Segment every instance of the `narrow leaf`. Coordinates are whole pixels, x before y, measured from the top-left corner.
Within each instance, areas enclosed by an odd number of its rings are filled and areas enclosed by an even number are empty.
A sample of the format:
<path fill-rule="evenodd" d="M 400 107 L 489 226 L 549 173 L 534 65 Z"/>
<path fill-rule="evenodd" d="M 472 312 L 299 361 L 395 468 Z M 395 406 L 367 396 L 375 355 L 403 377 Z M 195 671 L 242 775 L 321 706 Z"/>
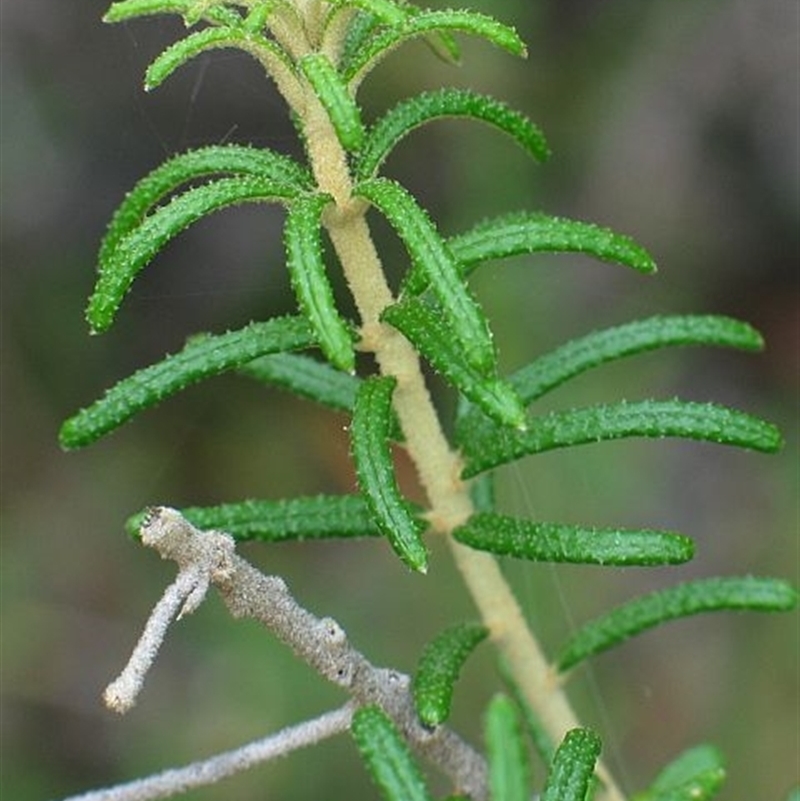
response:
<path fill-rule="evenodd" d="M 207 507 L 188 507 L 181 510 L 181 514 L 200 530 L 218 530 L 227 532 L 239 540 L 279 541 L 336 538 L 371 537 L 380 534 L 363 497 L 355 495 L 329 496 L 321 495 L 280 500 L 250 500 Z M 133 536 L 137 534 L 146 512 L 141 512 L 126 521 L 126 531 Z"/>
<path fill-rule="evenodd" d="M 332 63 L 326 56 L 320 53 L 312 53 L 300 59 L 299 66 L 302 73 L 311 85 L 314 93 L 325 109 L 330 119 L 340 143 L 346 151 L 358 150 L 364 138 L 364 130 L 359 110 L 345 83 Z"/>
<path fill-rule="evenodd" d="M 326 195 L 316 194 L 301 196 L 290 205 L 284 232 L 288 268 L 292 284 L 301 309 L 308 318 L 317 335 L 321 349 L 334 366 L 346 372 L 353 372 L 355 367 L 355 356 L 353 348 L 353 337 L 347 324 L 338 312 L 322 256 L 321 231 L 321 215 L 331 198 Z"/>
<path fill-rule="evenodd" d="M 529 212 L 523 212 L 505 215 L 484 221 L 463 234 L 452 237 L 448 241 L 452 251 L 467 275 L 483 261 L 537 252 L 571 252 L 584 253 L 602 260 L 623 265 L 644 273 L 656 272 L 656 265 L 648 252 L 630 238 L 594 224 Z"/>
<path fill-rule="evenodd" d="M 491 513 L 476 513 L 452 532 L 456 540 L 475 549 L 534 561 L 626 566 L 647 566 L 682 563 L 691 559 L 694 551 L 693 542 L 685 536 L 665 531 L 598 528 L 546 522 L 537 522 Z"/>
<path fill-rule="evenodd" d="M 86 312 L 87 319 L 93 332 L 102 332 L 109 328 L 124 297 L 137 274 L 172 238 L 195 222 L 215 211 L 237 204 L 248 202 L 271 202 L 290 199 L 298 193 L 293 185 L 259 177 L 243 176 L 221 179 L 189 190 L 175 197 L 167 204 L 159 207 L 119 241 L 100 268 L 100 274 Z"/>
<path fill-rule="evenodd" d="M 724 760 L 720 752 L 712 746 L 705 744 L 688 750 L 683 753 L 661 771 L 649 789 L 635 796 L 633 801 L 710 801 L 722 786 L 726 775 Z"/>
<path fill-rule="evenodd" d="M 550 153 L 542 132 L 523 115 L 491 97 L 468 90 L 448 88 L 433 92 L 424 92 L 412 98 L 402 101 L 384 115 L 370 130 L 358 158 L 356 175 L 360 181 L 373 176 L 397 144 L 412 131 L 425 123 L 448 117 L 461 117 L 474 119 L 492 125 L 509 135 L 536 160 L 544 160 Z"/>
<path fill-rule="evenodd" d="M 255 358 L 270 353 L 313 346 L 317 342 L 307 322 L 301 318 L 283 317 L 260 323 L 253 323 L 239 330 L 219 335 L 204 335 L 193 337 L 181 351 L 124 379 L 108 390 L 103 397 L 65 422 L 60 431 L 60 442 L 63 447 L 69 449 L 85 446 L 118 427 L 143 409 L 150 407 L 187 386 L 203 379 L 238 367 Z"/>
<path fill-rule="evenodd" d="M 707 579 L 688 582 L 633 599 L 583 626 L 573 635 L 560 652 L 557 661 L 559 670 L 566 671 L 586 658 L 610 648 L 643 631 L 668 621 L 704 612 L 741 610 L 760 611 L 784 611 L 794 608 L 797 598 L 795 591 L 786 582 L 770 578 L 733 577 Z"/>
<path fill-rule="evenodd" d="M 597 759 L 601 749 L 601 739 L 589 729 L 571 729 L 566 735 L 556 751 L 540 801 L 585 801 L 592 780 Z"/>
<path fill-rule="evenodd" d="M 141 16 L 164 14 L 176 14 L 185 15 L 193 4 L 193 0 L 121 0 L 112 4 L 103 16 L 103 21 L 109 23 L 118 22 Z"/>
<path fill-rule="evenodd" d="M 462 435 L 461 443 L 466 463 L 462 476 L 467 478 L 502 464 L 517 460 L 523 456 L 576 445 L 632 437 L 664 438 L 677 437 L 737 446 L 770 453 L 780 449 L 782 442 L 780 433 L 773 425 L 744 413 L 716 405 L 675 400 L 667 401 L 647 401 L 600 405 L 549 414 L 528 419 L 528 428 L 524 431 L 515 431 L 497 426 L 489 422 Z"/>
<path fill-rule="evenodd" d="M 216 175 L 230 174 L 257 177 L 277 182 L 282 185 L 293 186 L 298 194 L 310 188 L 312 179 L 308 171 L 292 159 L 269 150 L 239 145 L 214 145 L 186 152 L 173 157 L 141 179 L 128 194 L 115 213 L 100 248 L 99 261 L 100 265 L 106 265 L 122 239 L 139 225 L 154 205 L 186 183 Z"/>
<path fill-rule="evenodd" d="M 447 629 L 426 645 L 420 658 L 413 681 L 412 688 L 416 710 L 423 724 L 433 727 L 442 724 L 449 716 L 455 683 L 465 662 L 476 646 L 488 636 L 488 629 L 479 624 L 457 624 Z"/>
<path fill-rule="evenodd" d="M 420 536 L 421 525 L 411 512 L 408 502 L 401 496 L 397 483 L 389 443 L 392 421 L 391 400 L 396 381 L 391 377 L 373 378 L 363 382 L 358 390 L 351 428 L 351 444 L 359 487 L 364 495 L 378 526 L 398 555 L 410 568 L 424 573 L 427 568 L 427 553 Z"/>
<path fill-rule="evenodd" d="M 438 314 L 419 299 L 411 298 L 386 308 L 380 318 L 399 330 L 446 380 L 483 411 L 487 416 L 501 425 L 519 428 L 525 425 L 525 409 L 512 387 L 506 382 L 497 377 L 487 377 L 465 362 L 463 353 L 453 333 L 442 314 Z"/>
<path fill-rule="evenodd" d="M 531 796 L 530 781 L 530 768 L 528 755 L 520 728 L 519 716 L 515 705 L 506 695 L 498 694 L 493 698 L 488 707 L 484 729 L 489 767 L 490 794 L 493 801 L 529 801 Z"/>
<path fill-rule="evenodd" d="M 442 31 L 456 31 L 481 37 L 515 55 L 522 56 L 526 55 L 525 46 L 514 29 L 501 23 L 489 16 L 474 12 L 458 10 L 443 10 L 441 11 L 424 11 L 410 16 L 401 24 L 391 26 L 366 40 L 359 49 L 350 57 L 345 77 L 350 82 L 358 83 L 375 65 L 382 58 L 397 47 L 410 39 Z"/>
<path fill-rule="evenodd" d="M 486 318 L 459 275 L 458 265 L 425 211 L 419 206 L 411 195 L 397 183 L 383 178 L 375 178 L 359 183 L 353 192 L 372 203 L 384 214 L 403 241 L 416 269 L 424 273 L 464 354 L 464 358 L 474 369 L 487 374 L 494 371 L 496 358 L 491 336 Z"/>
<path fill-rule="evenodd" d="M 372 777 L 388 801 L 431 801 L 420 773 L 405 742 L 387 715 L 376 706 L 361 707 L 354 715 L 351 727 L 352 735 Z"/>

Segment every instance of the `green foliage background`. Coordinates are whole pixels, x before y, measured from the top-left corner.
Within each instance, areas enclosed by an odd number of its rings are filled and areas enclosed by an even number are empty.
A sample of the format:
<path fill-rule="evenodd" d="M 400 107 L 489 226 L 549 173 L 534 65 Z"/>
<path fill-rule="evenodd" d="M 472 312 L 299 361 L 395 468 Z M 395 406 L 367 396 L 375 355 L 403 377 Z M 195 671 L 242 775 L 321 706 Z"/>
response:
<path fill-rule="evenodd" d="M 137 708 L 121 722 L 102 709 L 98 694 L 124 662 L 145 618 L 173 572 L 121 534 L 124 517 L 148 503 L 207 504 L 254 495 L 276 497 L 353 488 L 343 419 L 230 375 L 188 391 L 86 452 L 62 455 L 55 438 L 61 420 L 118 378 L 180 347 L 187 332 L 228 329 L 291 307 L 277 211 L 245 208 L 220 214 L 184 235 L 137 284 L 112 334 L 88 340 L 82 314 L 98 240 L 123 191 L 168 154 L 211 141 L 251 142 L 289 153 L 297 146 L 278 97 L 246 57 L 222 52 L 189 67 L 152 95 L 141 93 L 142 69 L 181 27 L 170 19 L 107 28 L 99 22 L 106 3 L 33 3 L 11 0 L 3 8 L 2 575 L 2 795 L 19 799 L 51 798 L 210 754 L 322 711 L 340 699 L 253 625 L 231 622 L 214 602 L 175 629 Z M 531 115 L 547 134 L 555 154 L 545 167 L 529 164 L 504 137 L 466 123 L 444 123 L 414 134 L 386 167 L 412 188 L 450 234 L 489 214 L 527 206 L 591 220 L 633 235 L 656 255 L 662 272 L 650 279 L 578 258 L 536 256 L 485 268 L 477 279 L 507 367 L 587 330 L 657 313 L 718 312 L 746 319 L 764 333 L 769 349 L 759 357 L 719 351 L 678 351 L 638 357 L 572 383 L 571 402 L 674 394 L 735 405 L 779 423 L 788 442 L 782 455 L 769 457 L 682 443 L 619 443 L 538 457 L 505 474 L 502 509 L 556 519 L 676 528 L 696 537 L 699 554 L 680 576 L 752 572 L 797 578 L 798 238 L 796 12 L 789 0 L 702 0 L 692 3 L 484 1 L 482 8 L 516 25 L 532 51 L 526 63 L 466 40 L 461 70 L 438 64 L 420 44 L 391 57 L 368 81 L 362 94 L 377 112 L 410 92 L 447 82 L 490 92 Z M 674 624 L 598 659 L 575 687 L 581 711 L 607 738 L 610 761 L 635 790 L 679 748 L 711 738 L 730 756 L 725 799 L 778 798 L 797 780 L 797 625 L 783 616 L 712 616 Z M 429 579 L 408 575 L 380 542 L 246 547 L 250 559 L 286 577 L 302 603 L 337 618 L 371 658 L 410 671 L 422 646 L 441 626 L 473 614 L 444 553 L 434 552 Z M 568 625 L 635 593 L 674 581 L 677 573 L 508 565 L 526 608 L 548 643 Z M 350 743 L 344 738 L 188 797 L 200 801 L 234 798 L 374 798 Z M 492 689 L 489 648 L 469 664 L 454 701 L 454 723 L 477 739 L 479 713 Z M 387 228 L 377 233 L 400 265 L 401 252 Z"/>

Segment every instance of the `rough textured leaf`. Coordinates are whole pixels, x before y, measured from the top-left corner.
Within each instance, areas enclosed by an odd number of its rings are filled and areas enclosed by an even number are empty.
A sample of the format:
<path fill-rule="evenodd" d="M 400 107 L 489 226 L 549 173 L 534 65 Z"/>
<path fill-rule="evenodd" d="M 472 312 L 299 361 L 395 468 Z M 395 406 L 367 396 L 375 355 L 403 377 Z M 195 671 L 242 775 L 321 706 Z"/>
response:
<path fill-rule="evenodd" d="M 585 801 L 592 780 L 596 762 L 601 750 L 601 742 L 597 734 L 587 729 L 573 729 L 568 732 L 556 751 L 540 801 Z"/>
<path fill-rule="evenodd" d="M 461 443 L 465 458 L 465 467 L 462 475 L 467 478 L 502 464 L 517 460 L 522 456 L 570 446 L 630 437 L 646 437 L 651 438 L 678 437 L 747 448 L 768 453 L 778 451 L 782 443 L 779 431 L 771 424 L 744 413 L 716 405 L 675 400 L 665 401 L 648 400 L 607 405 L 599 405 L 529 418 L 527 431 L 517 431 L 500 427 L 488 422 L 462 434 Z"/>
<path fill-rule="evenodd" d="M 762 611 L 784 611 L 794 608 L 797 598 L 795 591 L 785 582 L 774 578 L 740 577 L 715 578 L 687 582 L 634 599 L 581 627 L 569 640 L 559 654 L 557 661 L 559 670 L 565 671 L 590 656 L 610 648 L 643 631 L 668 621 L 704 612 L 741 610 Z"/>
<path fill-rule="evenodd" d="M 376 706 L 366 706 L 358 710 L 353 717 L 351 732 L 372 777 L 388 801 L 431 801 L 418 768 L 414 762 L 408 747 L 386 714 Z"/>
<path fill-rule="evenodd" d="M 194 3 L 193 0 L 122 0 L 112 4 L 103 17 L 103 22 L 112 23 L 123 21 L 141 16 L 164 14 L 177 14 L 182 15 L 186 14 Z"/>
<path fill-rule="evenodd" d="M 510 136 L 536 160 L 544 160 L 550 153 L 542 132 L 523 115 L 491 97 L 468 90 L 448 88 L 433 92 L 424 92 L 412 98 L 402 101 L 384 115 L 370 130 L 358 158 L 356 176 L 359 181 L 373 176 L 398 142 L 418 127 L 428 122 L 449 117 L 462 117 L 474 119 L 493 125 Z"/>
<path fill-rule="evenodd" d="M 475 549 L 534 561 L 626 566 L 646 566 L 683 563 L 691 559 L 694 551 L 693 542 L 685 536 L 665 531 L 597 528 L 547 522 L 538 522 L 492 513 L 476 513 L 452 532 L 456 540 Z"/>
<path fill-rule="evenodd" d="M 140 225 L 148 212 L 161 200 L 187 183 L 216 175 L 230 174 L 263 178 L 288 186 L 294 186 L 297 193 L 308 190 L 312 184 L 311 174 L 306 169 L 289 157 L 268 150 L 239 145 L 214 145 L 190 151 L 174 156 L 140 180 L 126 196 L 115 213 L 100 248 L 99 263 L 105 266 L 122 239 Z"/>
<path fill-rule="evenodd" d="M 87 319 L 94 333 L 101 332 L 109 328 L 124 297 L 138 272 L 176 235 L 210 213 L 230 206 L 247 202 L 271 202 L 289 199 L 298 194 L 295 186 L 259 177 L 244 176 L 221 179 L 189 190 L 175 197 L 168 203 L 159 207 L 143 220 L 141 224 L 121 239 L 109 255 L 105 264 L 100 265 L 100 274 L 86 312 Z"/>
<path fill-rule="evenodd" d="M 474 369 L 490 375 L 496 368 L 496 358 L 490 331 L 485 316 L 460 277 L 457 263 L 425 211 L 419 206 L 411 195 L 397 183 L 383 178 L 375 178 L 359 183 L 353 193 L 373 203 L 384 214 L 403 241 L 415 267 L 425 274 L 448 322 L 464 354 L 464 358 Z"/>
<path fill-rule="evenodd" d="M 436 638 L 426 645 L 420 658 L 414 678 L 412 688 L 417 714 L 425 725 L 436 726 L 446 721 L 449 716 L 455 683 L 465 662 L 476 646 L 488 636 L 488 630 L 483 625 L 471 623 L 453 625 L 441 633 Z"/>
<path fill-rule="evenodd" d="M 364 129 L 358 107 L 335 67 L 327 57 L 320 53 L 312 53 L 300 59 L 299 64 L 300 70 L 312 86 L 314 93 L 325 109 L 335 130 L 340 143 L 346 151 L 358 150 L 364 138 Z"/>
<path fill-rule="evenodd" d="M 293 287 L 301 309 L 309 320 L 317 335 L 321 349 L 334 366 L 343 371 L 352 372 L 355 367 L 355 356 L 353 348 L 353 337 L 349 327 L 338 311 L 322 257 L 321 230 L 321 214 L 330 201 L 329 195 L 302 195 L 290 205 L 285 225 L 284 236 L 287 255 L 287 265 Z"/>
<path fill-rule="evenodd" d="M 648 252 L 630 238 L 594 224 L 529 212 L 508 214 L 484 221 L 463 234 L 452 237 L 447 241 L 466 274 L 484 261 L 537 252 L 571 252 L 584 253 L 606 261 L 620 264 L 644 273 L 656 272 L 656 265 Z"/>
<path fill-rule="evenodd" d="M 356 495 L 329 496 L 321 495 L 280 500 L 250 500 L 207 507 L 188 507 L 180 510 L 182 515 L 200 530 L 218 530 L 227 532 L 239 540 L 279 541 L 336 538 L 372 537 L 380 534 L 364 498 Z M 126 521 L 126 531 L 133 536 L 137 534 L 147 512 L 141 512 Z"/>
<path fill-rule="evenodd" d="M 497 377 L 487 377 L 465 362 L 461 349 L 450 327 L 441 314 L 436 312 L 419 299 L 411 298 L 388 307 L 380 318 L 399 330 L 446 380 L 483 411 L 486 415 L 500 424 L 519 428 L 524 426 L 526 415 L 524 407 L 512 387 L 506 382 Z"/>
<path fill-rule="evenodd" d="M 529 759 L 522 733 L 517 708 L 507 696 L 498 693 L 491 701 L 487 711 L 484 729 L 488 760 L 490 793 L 492 801 L 529 801 L 531 796 Z"/>
<path fill-rule="evenodd" d="M 634 801 L 708 801 L 716 796 L 724 781 L 726 774 L 724 760 L 721 753 L 711 745 L 703 744 L 686 751 L 663 769 L 648 790 L 634 797 Z"/>
<path fill-rule="evenodd" d="M 118 427 L 143 409 L 150 407 L 187 386 L 208 377 L 236 368 L 257 357 L 276 352 L 309 347 L 316 344 L 314 334 L 306 321 L 300 318 L 283 317 L 249 325 L 242 329 L 219 335 L 204 335 L 193 337 L 181 351 L 124 379 L 107 391 L 103 397 L 65 422 L 60 431 L 60 444 L 67 449 L 85 446 Z"/>
<path fill-rule="evenodd" d="M 515 55 L 522 56 L 526 54 L 525 45 L 513 29 L 484 14 L 460 10 L 443 10 L 441 11 L 424 11 L 410 16 L 401 24 L 390 26 L 363 41 L 360 48 L 350 56 L 345 77 L 349 81 L 357 83 L 374 67 L 379 60 L 401 44 L 413 38 L 443 31 L 456 31 L 481 37 Z"/>
<path fill-rule="evenodd" d="M 359 487 L 365 497 L 377 524 L 403 562 L 416 571 L 425 572 L 427 568 L 427 553 L 420 536 L 421 525 L 411 512 L 408 502 L 401 496 L 397 483 L 389 442 L 392 424 L 391 400 L 396 381 L 391 377 L 373 378 L 365 380 L 358 390 L 351 428 L 351 444 Z"/>

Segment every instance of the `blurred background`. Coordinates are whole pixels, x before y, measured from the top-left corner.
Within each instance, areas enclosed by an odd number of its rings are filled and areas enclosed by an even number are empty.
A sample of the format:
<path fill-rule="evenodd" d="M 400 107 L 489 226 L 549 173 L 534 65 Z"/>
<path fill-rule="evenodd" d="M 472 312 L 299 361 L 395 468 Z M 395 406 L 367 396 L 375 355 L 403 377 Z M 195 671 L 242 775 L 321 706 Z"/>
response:
<path fill-rule="evenodd" d="M 148 504 L 184 505 L 354 490 L 343 418 L 232 375 L 215 379 L 170 400 L 86 451 L 63 454 L 55 439 L 61 421 L 121 377 L 180 348 L 187 335 L 202 330 L 218 332 L 294 308 L 281 258 L 281 210 L 258 207 L 223 212 L 185 232 L 137 281 L 110 333 L 90 339 L 81 313 L 93 283 L 95 250 L 113 209 L 136 180 L 171 154 L 209 142 L 243 142 L 296 154 L 298 145 L 275 90 L 246 56 L 223 51 L 198 59 L 150 96 L 141 90 L 142 73 L 151 59 L 182 33 L 180 22 L 166 17 L 112 27 L 99 22 L 106 3 L 4 0 L 2 16 L 2 798 L 42 801 L 163 769 L 238 745 L 338 705 L 343 699 L 252 623 L 231 621 L 215 599 L 173 629 L 136 708 L 122 721 L 103 709 L 98 696 L 123 664 L 173 569 L 123 535 L 124 518 Z M 775 457 L 680 442 L 624 442 L 541 456 L 500 473 L 500 502 L 505 512 L 555 520 L 678 529 L 696 538 L 698 558 L 687 566 L 665 570 L 606 570 L 503 564 L 548 649 L 556 649 L 571 627 L 632 595 L 691 577 L 751 573 L 798 578 L 798 5 L 792 0 L 535 0 L 471 3 L 515 25 L 531 49 L 526 62 L 466 40 L 462 68 L 443 65 L 420 43 L 393 54 L 367 81 L 361 91 L 369 120 L 402 96 L 446 83 L 491 92 L 529 114 L 547 132 L 554 154 L 545 166 L 530 164 L 511 142 L 478 124 L 448 122 L 426 127 L 405 141 L 384 168 L 416 192 L 448 235 L 500 211 L 528 208 L 599 222 L 634 236 L 654 253 L 661 272 L 648 278 L 583 258 L 537 256 L 484 266 L 474 282 L 491 315 L 504 367 L 512 369 L 575 335 L 657 313 L 717 312 L 746 318 L 769 342 L 763 355 L 687 349 L 640 356 L 580 378 L 557 391 L 542 409 L 624 398 L 680 397 L 728 403 L 780 424 L 787 447 Z M 571 686 L 582 716 L 604 734 L 607 759 L 629 792 L 642 788 L 668 759 L 695 742 L 714 741 L 730 758 L 726 800 L 782 799 L 798 778 L 798 629 L 796 616 L 715 615 L 667 625 L 597 659 Z M 409 576 L 382 542 L 243 547 L 254 563 L 286 577 L 299 600 L 317 613 L 335 616 L 372 661 L 411 672 L 421 646 L 444 625 L 475 614 L 444 552 L 436 546 L 429 578 Z M 185 798 L 197 801 L 228 799 L 376 799 L 347 737 L 343 737 Z M 481 709 L 498 686 L 490 647 L 470 661 L 456 695 L 454 726 L 479 743 Z M 396 239 L 376 220 L 375 230 L 393 272 L 406 266 Z"/>

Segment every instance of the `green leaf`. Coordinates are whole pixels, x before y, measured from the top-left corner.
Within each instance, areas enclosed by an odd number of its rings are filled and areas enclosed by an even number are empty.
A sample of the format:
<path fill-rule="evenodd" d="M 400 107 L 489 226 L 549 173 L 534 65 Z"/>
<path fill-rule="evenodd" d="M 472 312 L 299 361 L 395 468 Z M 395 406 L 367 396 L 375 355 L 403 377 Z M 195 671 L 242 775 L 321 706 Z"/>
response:
<path fill-rule="evenodd" d="M 489 374 L 495 370 L 496 357 L 491 335 L 485 316 L 460 277 L 457 263 L 425 211 L 419 206 L 411 195 L 397 183 L 383 178 L 376 178 L 360 182 L 353 193 L 368 200 L 384 214 L 403 241 L 415 267 L 424 273 L 463 352 L 465 361 L 478 371 Z"/>
<path fill-rule="evenodd" d="M 380 534 L 366 503 L 361 496 L 353 495 L 331 496 L 322 495 L 281 500 L 250 500 L 207 507 L 188 507 L 180 510 L 182 515 L 200 530 L 218 530 L 227 532 L 238 540 L 279 541 L 336 538 L 372 537 Z M 131 517 L 126 523 L 126 531 L 133 536 L 137 534 L 146 513 L 143 511 Z"/>
<path fill-rule="evenodd" d="M 408 10 L 393 0 L 332 0 L 328 4 L 330 8 L 324 25 L 325 29 L 330 25 L 332 20 L 339 14 L 346 10 L 350 11 L 357 10 L 363 13 L 359 15 L 370 22 L 370 28 L 379 25 L 396 25 L 404 22 L 408 14 Z"/>
<path fill-rule="evenodd" d="M 351 413 L 354 406 L 357 391 L 362 379 L 337 369 L 326 363 L 305 355 L 282 353 L 263 357 L 247 363 L 240 368 L 239 372 L 263 383 L 278 386 L 330 408 Z"/>
<path fill-rule="evenodd" d="M 595 765 L 601 749 L 601 742 L 597 734 L 587 729 L 571 729 L 566 735 L 556 751 L 540 801 L 585 801 L 589 789 L 592 782 Z"/>
<path fill-rule="evenodd" d="M 239 145 L 214 145 L 186 152 L 173 157 L 141 179 L 127 195 L 114 214 L 100 248 L 99 261 L 100 265 L 106 265 L 122 239 L 139 225 L 154 205 L 184 184 L 214 175 L 230 174 L 263 178 L 287 186 L 293 186 L 297 193 L 308 190 L 312 185 L 311 175 L 306 169 L 292 159 L 269 150 Z"/>
<path fill-rule="evenodd" d="M 424 11 L 408 16 L 402 24 L 393 25 L 366 39 L 358 50 L 350 56 L 345 77 L 348 82 L 358 83 L 380 60 L 397 47 L 410 39 L 442 31 L 456 31 L 481 37 L 515 55 L 526 56 L 525 46 L 514 29 L 501 23 L 489 16 L 475 12 L 459 10 L 443 10 L 441 11 Z"/>
<path fill-rule="evenodd" d="M 482 261 L 538 252 L 573 252 L 584 253 L 605 261 L 621 264 L 643 273 L 655 273 L 656 265 L 648 252 L 630 238 L 594 224 L 529 212 L 509 214 L 483 221 L 465 233 L 449 238 L 448 244 L 467 275 Z"/>
<path fill-rule="evenodd" d="M 381 320 L 387 322 L 400 331 L 445 379 L 497 423 L 518 428 L 524 426 L 526 413 L 516 393 L 508 383 L 496 377 L 487 377 L 467 363 L 452 330 L 441 314 L 438 314 L 419 299 L 411 298 L 387 307 L 381 315 Z"/>
<path fill-rule="evenodd" d="M 770 453 L 780 449 L 782 442 L 779 431 L 771 424 L 742 412 L 711 404 L 675 400 L 665 401 L 649 400 L 594 406 L 553 413 L 528 419 L 528 429 L 523 431 L 501 428 L 488 421 L 462 434 L 461 444 L 465 458 L 464 479 L 502 464 L 514 461 L 523 456 L 576 445 L 632 437 L 664 438 L 677 437 L 737 446 Z"/>
<path fill-rule="evenodd" d="M 787 797 L 787 801 L 800 801 L 800 786 L 792 789 L 789 793 Z"/>
<path fill-rule="evenodd" d="M 412 569 L 425 573 L 427 568 L 427 553 L 420 536 L 421 524 L 413 515 L 407 502 L 401 495 L 397 484 L 389 442 L 393 419 L 391 401 L 396 381 L 390 377 L 372 377 L 363 382 L 358 390 L 351 428 L 351 444 L 359 487 L 364 495 L 378 526 L 402 561 Z"/>
<path fill-rule="evenodd" d="M 328 195 L 317 194 L 302 196 L 290 204 L 284 232 L 288 268 L 292 284 L 301 309 L 308 318 L 317 335 L 321 349 L 334 366 L 346 372 L 353 372 L 355 367 L 355 356 L 353 348 L 353 337 L 349 327 L 337 310 L 332 288 L 328 280 L 322 256 L 321 231 L 321 216 L 324 209 L 332 200 Z"/>
<path fill-rule="evenodd" d="M 327 56 L 320 53 L 312 53 L 300 59 L 299 68 L 310 84 L 316 96 L 328 114 L 340 143 L 345 150 L 352 151 L 360 147 L 364 137 L 364 130 L 358 107 L 338 72 Z"/>
<path fill-rule="evenodd" d="M 476 513 L 452 532 L 457 541 L 476 549 L 534 561 L 626 566 L 647 566 L 682 563 L 692 559 L 694 549 L 692 541 L 685 536 L 665 531 L 600 528 L 545 522 L 537 522 L 491 513 Z"/>
<path fill-rule="evenodd" d="M 634 801 L 710 801 L 722 786 L 726 775 L 724 760 L 720 752 L 711 745 L 703 744 L 686 751 L 663 769 L 648 790 L 635 796 Z"/>
<path fill-rule="evenodd" d="M 581 627 L 562 648 L 557 660 L 558 670 L 566 671 L 584 659 L 612 647 L 643 631 L 668 621 L 704 612 L 741 610 L 762 611 L 785 611 L 795 607 L 797 599 L 795 591 L 786 582 L 770 578 L 742 577 L 706 579 L 688 582 L 636 598 Z"/>
<path fill-rule="evenodd" d="M 270 353 L 313 346 L 316 342 L 312 330 L 305 320 L 295 317 L 281 317 L 258 323 L 253 323 L 239 330 L 219 335 L 204 335 L 193 337 L 180 352 L 135 373 L 109 389 L 101 399 L 79 412 L 63 424 L 59 435 L 62 447 L 69 449 L 85 446 L 118 427 L 143 409 L 153 406 L 191 384 L 206 378 L 238 367 L 255 358 Z"/>
<path fill-rule="evenodd" d="M 364 706 L 354 714 L 351 729 L 353 737 L 372 777 L 388 801 L 431 801 L 420 773 L 405 742 L 387 715 L 376 706 Z"/>
<path fill-rule="evenodd" d="M 99 265 L 99 277 L 85 314 L 94 334 L 109 328 L 122 301 L 139 271 L 174 237 L 192 224 L 213 212 L 230 206 L 247 202 L 271 202 L 290 199 L 298 193 L 293 185 L 254 176 L 243 176 L 221 179 L 189 190 L 175 197 L 168 203 L 157 208 L 118 242 L 107 256 L 107 260 Z"/>
<path fill-rule="evenodd" d="M 448 117 L 462 117 L 474 119 L 494 126 L 509 135 L 536 160 L 544 160 L 550 153 L 542 132 L 523 115 L 491 97 L 468 90 L 448 88 L 433 92 L 425 92 L 412 98 L 402 101 L 384 115 L 371 129 L 358 156 L 356 176 L 359 181 L 373 176 L 400 140 L 425 123 Z"/>
<path fill-rule="evenodd" d="M 103 17 L 103 21 L 107 23 L 114 23 L 142 16 L 162 14 L 172 14 L 185 15 L 194 4 L 193 0 L 122 0 L 111 4 Z"/>
<path fill-rule="evenodd" d="M 506 695 L 498 694 L 491 700 L 487 712 L 484 730 L 489 768 L 490 798 L 494 801 L 529 801 L 531 796 L 529 759 L 520 727 L 519 717 L 516 706 Z"/>
<path fill-rule="evenodd" d="M 416 710 L 423 724 L 433 727 L 442 724 L 449 716 L 455 683 L 465 662 L 476 646 L 488 636 L 488 629 L 479 624 L 467 623 L 451 626 L 426 645 L 420 658 L 413 681 L 412 688 Z"/>

